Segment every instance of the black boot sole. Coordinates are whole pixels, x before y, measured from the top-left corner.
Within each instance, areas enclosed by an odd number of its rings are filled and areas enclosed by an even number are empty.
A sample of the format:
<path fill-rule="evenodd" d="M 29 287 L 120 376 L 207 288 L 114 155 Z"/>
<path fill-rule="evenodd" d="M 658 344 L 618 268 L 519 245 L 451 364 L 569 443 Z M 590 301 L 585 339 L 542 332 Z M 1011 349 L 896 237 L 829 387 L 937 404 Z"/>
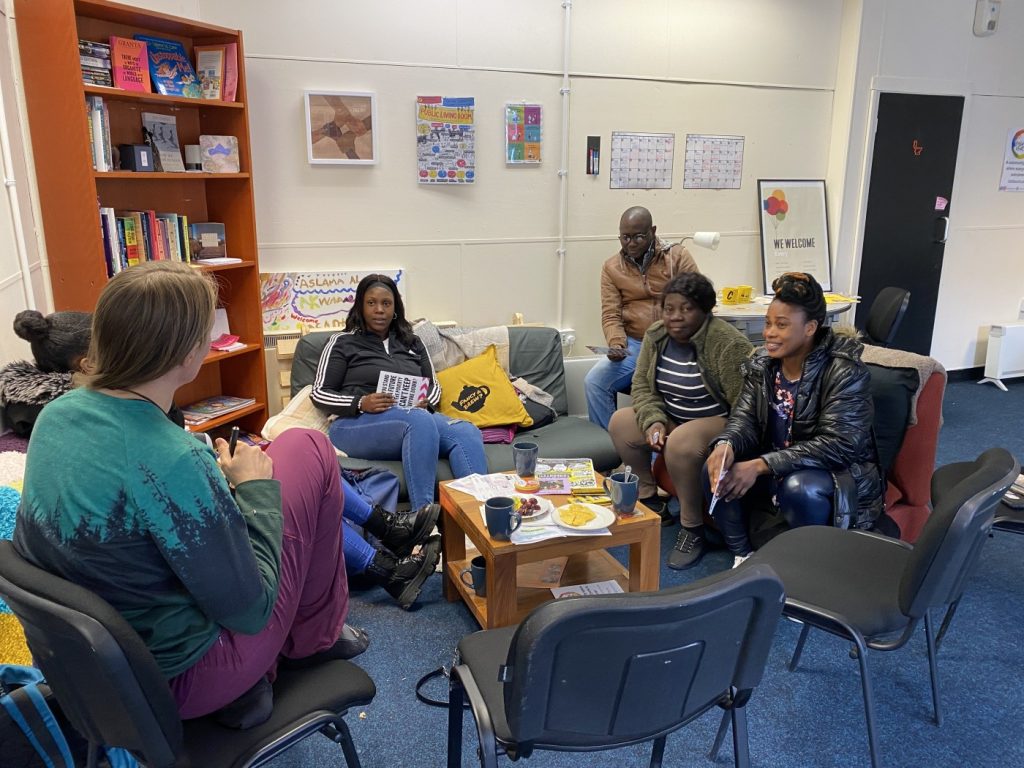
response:
<path fill-rule="evenodd" d="M 389 591 L 403 609 L 408 610 L 417 599 L 426 580 L 435 569 L 441 553 L 441 540 L 439 536 L 432 539 L 428 538 L 423 547 L 424 560 L 420 568 L 412 579 L 408 582 L 397 596 Z"/>

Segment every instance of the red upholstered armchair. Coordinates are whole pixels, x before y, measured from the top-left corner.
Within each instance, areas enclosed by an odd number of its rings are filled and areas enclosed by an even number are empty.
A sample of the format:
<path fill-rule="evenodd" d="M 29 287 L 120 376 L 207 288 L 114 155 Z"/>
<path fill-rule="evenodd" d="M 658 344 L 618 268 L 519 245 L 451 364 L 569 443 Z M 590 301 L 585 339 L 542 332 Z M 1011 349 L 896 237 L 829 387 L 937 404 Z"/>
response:
<path fill-rule="evenodd" d="M 864 358 L 872 370 L 872 391 L 876 408 L 875 429 L 883 466 L 887 464 L 886 511 L 900 526 L 902 539 L 911 543 L 916 540 L 930 513 L 930 484 L 935 462 L 946 379 L 945 372 L 937 361 L 907 352 L 866 346 Z M 663 458 L 660 454 L 653 465 L 653 474 L 658 485 L 672 496 L 676 495 Z M 909 424 L 912 407 L 912 399 L 922 374 L 928 378 L 916 397 L 916 423 Z M 705 523 L 712 523 L 709 517 L 705 516 Z"/>

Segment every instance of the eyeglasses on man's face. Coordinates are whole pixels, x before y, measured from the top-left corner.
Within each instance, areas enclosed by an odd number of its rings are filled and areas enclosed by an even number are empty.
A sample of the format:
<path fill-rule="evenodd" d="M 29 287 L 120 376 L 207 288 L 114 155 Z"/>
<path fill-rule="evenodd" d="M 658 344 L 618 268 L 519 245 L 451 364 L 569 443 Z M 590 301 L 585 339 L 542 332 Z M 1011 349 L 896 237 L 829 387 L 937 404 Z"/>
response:
<path fill-rule="evenodd" d="M 627 244 L 631 242 L 643 242 L 650 237 L 650 229 L 649 231 L 634 233 L 620 233 L 619 238 L 620 242 Z"/>

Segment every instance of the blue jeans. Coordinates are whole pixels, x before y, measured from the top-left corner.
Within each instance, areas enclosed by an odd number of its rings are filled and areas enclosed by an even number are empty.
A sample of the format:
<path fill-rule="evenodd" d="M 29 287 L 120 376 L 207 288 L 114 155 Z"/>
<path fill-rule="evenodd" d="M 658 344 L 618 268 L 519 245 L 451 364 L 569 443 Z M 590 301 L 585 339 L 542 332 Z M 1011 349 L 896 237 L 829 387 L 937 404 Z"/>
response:
<path fill-rule="evenodd" d="M 630 389 L 638 355 L 642 342 L 627 337 L 627 345 L 628 357 L 619 361 L 613 361 L 604 356 L 595 364 L 585 377 L 585 391 L 589 420 L 606 430 L 612 415 L 617 408 L 617 395 Z"/>
<path fill-rule="evenodd" d="M 366 459 L 401 460 L 412 508 L 417 509 L 434 501 L 436 482 L 436 462 L 439 457 L 448 458 L 454 478 L 488 472 L 481 431 L 470 422 L 452 418 L 420 408 L 405 409 L 393 407 L 381 413 L 361 414 L 357 417 L 336 419 L 329 428 L 330 441 L 339 449 L 351 455 Z"/>
<path fill-rule="evenodd" d="M 344 494 L 343 517 L 344 532 L 342 541 L 347 573 L 356 574 L 364 572 L 376 554 L 376 549 L 366 541 L 360 533 L 350 525 L 349 521 L 361 526 L 368 520 L 372 510 L 371 505 L 360 496 L 355 488 L 342 478 L 342 486 Z"/>

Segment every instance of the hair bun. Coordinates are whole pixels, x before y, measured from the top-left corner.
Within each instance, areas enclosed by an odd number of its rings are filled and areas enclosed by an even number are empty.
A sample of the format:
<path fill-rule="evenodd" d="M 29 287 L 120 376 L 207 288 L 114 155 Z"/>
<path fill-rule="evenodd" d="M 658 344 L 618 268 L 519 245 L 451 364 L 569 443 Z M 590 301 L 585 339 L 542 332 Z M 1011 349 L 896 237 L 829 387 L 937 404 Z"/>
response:
<path fill-rule="evenodd" d="M 14 316 L 13 329 L 20 338 L 30 342 L 37 342 L 45 339 L 50 335 L 51 324 L 49 319 L 36 310 L 25 310 Z"/>

